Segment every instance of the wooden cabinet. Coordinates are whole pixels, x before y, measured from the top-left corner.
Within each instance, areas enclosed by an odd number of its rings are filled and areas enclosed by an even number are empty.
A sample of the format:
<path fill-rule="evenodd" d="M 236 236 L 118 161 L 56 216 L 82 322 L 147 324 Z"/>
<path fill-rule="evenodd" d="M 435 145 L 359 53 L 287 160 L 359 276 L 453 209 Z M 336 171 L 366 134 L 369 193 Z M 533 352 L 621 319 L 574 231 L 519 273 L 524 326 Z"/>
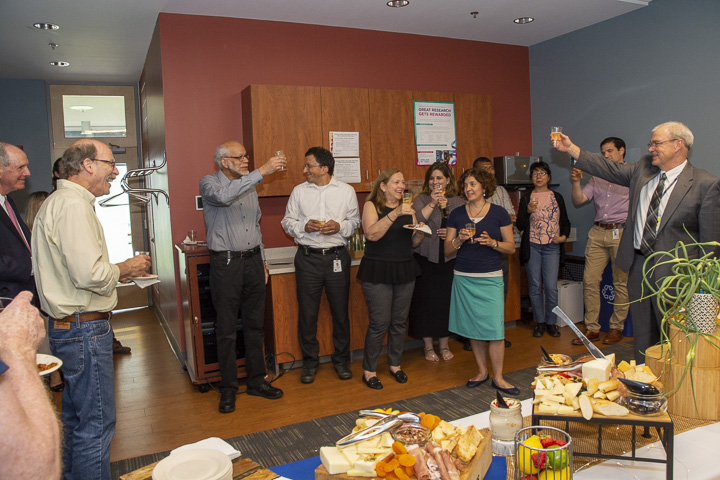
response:
<path fill-rule="evenodd" d="M 285 150 L 288 161 L 287 170 L 272 174 L 257 186 L 257 192 L 260 197 L 289 195 L 295 185 L 299 183 L 303 177 L 304 155 L 309 147 L 323 145 L 321 115 L 321 87 L 276 86 L 266 85 L 251 85 L 242 91 L 243 143 L 251 157 L 251 168 L 256 169 L 262 165 L 279 150 Z"/>
<path fill-rule="evenodd" d="M 377 178 L 379 171 L 392 167 L 399 168 L 407 179 L 424 179 L 427 167 L 416 165 L 417 155 L 415 139 L 414 101 L 455 102 L 458 164 L 453 170 L 457 178 L 465 168 L 470 168 L 476 156 L 492 156 L 491 102 L 489 96 L 470 94 L 353 88 L 252 85 L 242 90 L 243 143 L 251 156 L 254 168 L 258 168 L 279 149 L 285 150 L 288 160 L 288 170 L 273 174 L 257 187 L 258 196 L 287 196 L 301 179 L 305 152 L 309 147 L 321 145 L 329 148 L 329 131 L 348 131 L 359 132 L 361 181 L 352 185 L 357 192 L 370 191 L 370 184 Z"/>
<path fill-rule="evenodd" d="M 209 281 L 210 260 L 207 248 L 179 245 L 175 245 L 178 252 L 181 283 L 181 291 L 183 303 L 184 325 L 187 358 L 185 364 L 188 373 L 193 384 L 200 385 L 201 391 L 207 391 L 209 382 L 219 382 L 221 378 L 218 365 L 215 332 L 215 312 L 212 302 Z M 247 377 L 244 367 L 244 345 L 241 329 L 237 336 L 237 350 L 238 379 Z"/>
<path fill-rule="evenodd" d="M 265 332 L 266 349 L 276 355 L 276 363 L 280 364 L 290 362 L 294 360 L 301 361 L 302 357 L 297 336 L 297 320 L 298 314 L 295 273 L 290 273 L 270 275 L 266 299 Z M 361 351 L 364 347 L 364 342 L 369 320 L 367 306 L 360 281 L 356 277 L 359 266 L 352 266 L 349 302 L 350 330 L 351 341 L 350 346 L 351 351 Z M 326 295 L 323 291 L 318 318 L 318 331 L 317 336 L 320 348 L 319 356 L 331 355 L 334 351 L 334 346 L 332 340 L 332 319 Z"/>

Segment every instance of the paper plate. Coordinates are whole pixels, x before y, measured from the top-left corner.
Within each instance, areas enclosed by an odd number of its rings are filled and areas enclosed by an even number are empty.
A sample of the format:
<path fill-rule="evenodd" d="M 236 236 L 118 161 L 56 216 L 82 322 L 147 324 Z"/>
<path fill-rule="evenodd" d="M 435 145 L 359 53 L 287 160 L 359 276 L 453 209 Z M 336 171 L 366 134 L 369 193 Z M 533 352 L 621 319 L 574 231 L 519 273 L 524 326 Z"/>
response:
<path fill-rule="evenodd" d="M 227 455 L 212 449 L 193 449 L 173 454 L 160 461 L 152 471 L 152 480 L 221 480 L 227 478 L 232 478 L 232 463 Z"/>
<path fill-rule="evenodd" d="M 36 356 L 36 362 L 38 365 L 42 364 L 46 365 L 49 364 L 56 363 L 56 365 L 49 369 L 39 372 L 39 375 L 43 376 L 48 375 L 53 372 L 57 370 L 62 366 L 63 362 L 58 358 L 52 355 L 38 353 Z"/>
<path fill-rule="evenodd" d="M 128 279 L 134 281 L 137 280 L 150 280 L 158 278 L 158 275 L 156 274 L 150 274 L 150 275 L 139 277 L 131 277 Z"/>

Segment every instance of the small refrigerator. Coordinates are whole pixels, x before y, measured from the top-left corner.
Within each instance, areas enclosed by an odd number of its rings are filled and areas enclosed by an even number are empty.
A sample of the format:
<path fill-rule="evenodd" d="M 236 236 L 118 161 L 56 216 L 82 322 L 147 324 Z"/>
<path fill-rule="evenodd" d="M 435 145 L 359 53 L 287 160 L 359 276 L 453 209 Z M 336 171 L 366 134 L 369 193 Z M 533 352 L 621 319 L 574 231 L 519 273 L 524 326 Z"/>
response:
<path fill-rule="evenodd" d="M 582 322 L 584 318 L 583 283 L 579 281 L 558 280 L 558 305 L 574 323 Z M 564 320 L 558 319 L 558 324 L 561 328 L 567 326 Z"/>

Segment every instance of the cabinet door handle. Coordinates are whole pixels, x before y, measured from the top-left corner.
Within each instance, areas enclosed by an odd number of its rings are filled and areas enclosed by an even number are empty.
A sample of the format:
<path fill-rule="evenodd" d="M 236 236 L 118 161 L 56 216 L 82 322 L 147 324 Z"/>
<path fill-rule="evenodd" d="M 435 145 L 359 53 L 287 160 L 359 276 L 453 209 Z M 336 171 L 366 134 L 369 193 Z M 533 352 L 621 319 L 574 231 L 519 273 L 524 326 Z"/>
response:
<path fill-rule="evenodd" d="M 366 168 L 366 180 L 369 180 L 369 172 Z"/>
<path fill-rule="evenodd" d="M 199 323 L 199 319 L 196 315 L 193 320 L 194 320 L 194 326 L 197 327 Z"/>

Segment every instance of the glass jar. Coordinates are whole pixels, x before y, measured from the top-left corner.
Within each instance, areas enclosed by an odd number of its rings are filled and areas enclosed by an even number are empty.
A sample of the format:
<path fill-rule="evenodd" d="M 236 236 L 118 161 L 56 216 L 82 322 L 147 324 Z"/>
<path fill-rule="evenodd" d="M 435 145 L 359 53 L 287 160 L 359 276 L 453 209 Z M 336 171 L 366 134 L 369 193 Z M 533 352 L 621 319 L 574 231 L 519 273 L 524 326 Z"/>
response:
<path fill-rule="evenodd" d="M 431 434 L 430 429 L 423 425 L 418 423 L 406 423 L 391 432 L 393 439 L 400 442 L 406 446 L 413 445 L 418 445 L 421 449 L 430 440 Z"/>
<path fill-rule="evenodd" d="M 623 402 L 630 412 L 637 415 L 648 416 L 652 416 L 664 414 L 667 410 L 668 399 L 667 399 L 661 389 L 659 394 L 642 394 L 633 392 L 628 388 L 623 396 Z"/>
<path fill-rule="evenodd" d="M 515 399 L 504 397 L 505 401 L 510 408 L 502 408 L 497 405 L 497 400 L 493 400 L 490 405 L 490 410 L 489 421 L 493 439 L 507 441 L 513 441 L 516 432 L 522 428 L 523 422 L 521 407 L 521 403 Z"/>

